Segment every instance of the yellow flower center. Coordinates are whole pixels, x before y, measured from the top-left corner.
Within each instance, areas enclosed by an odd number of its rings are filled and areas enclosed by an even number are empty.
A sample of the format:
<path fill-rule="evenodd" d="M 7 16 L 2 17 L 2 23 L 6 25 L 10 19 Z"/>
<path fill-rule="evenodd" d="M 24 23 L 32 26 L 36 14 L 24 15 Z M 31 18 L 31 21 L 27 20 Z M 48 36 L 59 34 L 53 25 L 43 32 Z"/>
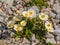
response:
<path fill-rule="evenodd" d="M 40 17 L 44 18 L 47 16 L 43 15 Z"/>
<path fill-rule="evenodd" d="M 16 21 L 19 21 L 19 18 L 15 18 Z"/>
<path fill-rule="evenodd" d="M 25 15 L 27 18 L 28 14 L 28 13 L 26 13 Z"/>
<path fill-rule="evenodd" d="M 47 26 L 50 27 L 52 25 L 48 24 Z"/>
<path fill-rule="evenodd" d="M 15 28 L 19 31 L 20 30 L 20 26 L 18 26 Z"/>
<path fill-rule="evenodd" d="M 22 24 L 20 25 L 25 26 L 26 24 L 26 22 L 24 21 L 20 23 Z"/>
<path fill-rule="evenodd" d="M 9 27 L 13 27 L 14 25 L 15 24 L 11 23 L 10 22 Z"/>
<path fill-rule="evenodd" d="M 30 14 L 32 15 L 33 13 L 31 10 Z"/>

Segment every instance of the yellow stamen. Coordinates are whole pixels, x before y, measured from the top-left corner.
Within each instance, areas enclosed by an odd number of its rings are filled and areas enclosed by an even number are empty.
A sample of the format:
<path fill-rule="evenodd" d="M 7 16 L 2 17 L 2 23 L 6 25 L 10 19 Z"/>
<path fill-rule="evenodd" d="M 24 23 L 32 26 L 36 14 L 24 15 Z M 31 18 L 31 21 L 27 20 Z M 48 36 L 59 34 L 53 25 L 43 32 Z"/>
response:
<path fill-rule="evenodd" d="M 10 22 L 9 27 L 13 27 L 14 25 L 15 24 L 11 23 Z"/>
<path fill-rule="evenodd" d="M 40 16 L 43 18 L 45 18 L 45 15 Z"/>

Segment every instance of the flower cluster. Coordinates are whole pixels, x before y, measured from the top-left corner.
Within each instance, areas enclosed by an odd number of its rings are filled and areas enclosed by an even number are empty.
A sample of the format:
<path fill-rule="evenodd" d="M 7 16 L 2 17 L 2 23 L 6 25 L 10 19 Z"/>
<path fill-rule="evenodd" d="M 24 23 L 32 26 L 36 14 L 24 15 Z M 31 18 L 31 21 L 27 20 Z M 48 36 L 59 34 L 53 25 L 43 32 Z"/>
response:
<path fill-rule="evenodd" d="M 34 33 L 40 37 L 41 36 L 43 37 L 43 34 L 44 36 L 47 31 L 49 32 L 53 32 L 54 28 L 53 30 L 53 26 L 49 19 L 49 16 L 47 14 L 40 12 L 38 15 L 37 12 L 34 10 L 26 10 L 28 11 L 24 11 L 23 10 L 22 15 L 18 15 L 13 17 L 12 20 L 11 22 L 11 19 L 8 23 L 7 21 L 7 27 L 12 29 L 16 31 L 19 37 L 24 36 L 28 38 L 29 40 L 31 36 L 31 34 L 33 34 Z M 39 34 L 41 33 L 42 35 Z"/>

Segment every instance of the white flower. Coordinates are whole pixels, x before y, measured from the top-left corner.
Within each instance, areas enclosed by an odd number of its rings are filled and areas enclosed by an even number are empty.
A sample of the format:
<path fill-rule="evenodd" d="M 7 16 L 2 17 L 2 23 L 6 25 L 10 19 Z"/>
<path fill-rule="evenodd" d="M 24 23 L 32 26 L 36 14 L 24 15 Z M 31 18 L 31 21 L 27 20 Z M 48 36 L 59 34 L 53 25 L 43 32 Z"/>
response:
<path fill-rule="evenodd" d="M 45 25 L 46 29 L 50 32 L 53 32 L 53 28 L 51 23 L 47 21 L 46 21 Z"/>
<path fill-rule="evenodd" d="M 29 17 L 29 12 L 27 11 L 23 11 L 23 13 L 22 13 L 24 17 Z"/>
<path fill-rule="evenodd" d="M 55 29 L 52 28 L 48 29 L 48 32 L 53 32 L 54 30 Z"/>
<path fill-rule="evenodd" d="M 24 28 L 18 25 L 14 25 L 14 30 L 17 31 L 22 31 L 23 29 Z"/>
<path fill-rule="evenodd" d="M 33 17 L 31 18 L 36 17 L 36 12 L 33 10 L 28 10 L 29 14 L 29 17 Z"/>
<path fill-rule="evenodd" d="M 48 20 L 48 15 L 47 15 L 43 13 L 42 12 L 39 16 L 40 19 L 45 21 Z"/>
<path fill-rule="evenodd" d="M 13 21 L 9 21 L 7 24 L 8 29 L 9 28 L 13 28 L 14 24 L 14 22 Z"/>
<path fill-rule="evenodd" d="M 20 22 L 21 27 L 22 26 L 26 26 L 26 23 L 28 23 L 24 20 Z"/>
<path fill-rule="evenodd" d="M 52 26 L 52 24 L 50 22 L 46 21 L 45 24 L 46 29 L 50 29 Z"/>
<path fill-rule="evenodd" d="M 13 17 L 13 18 L 14 21 L 18 21 L 21 20 L 17 17 Z"/>

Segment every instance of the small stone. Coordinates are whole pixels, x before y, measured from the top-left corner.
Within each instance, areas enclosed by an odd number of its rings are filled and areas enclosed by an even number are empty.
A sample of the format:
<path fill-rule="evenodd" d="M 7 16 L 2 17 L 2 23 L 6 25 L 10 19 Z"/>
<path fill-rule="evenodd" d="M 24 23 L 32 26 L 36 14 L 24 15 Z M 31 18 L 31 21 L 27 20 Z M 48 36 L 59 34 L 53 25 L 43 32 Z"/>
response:
<path fill-rule="evenodd" d="M 12 10 L 9 8 L 8 10 L 7 8 L 7 13 L 12 14 Z"/>
<path fill-rule="evenodd" d="M 60 41 L 60 36 L 56 36 L 56 40 L 59 41 Z"/>
<path fill-rule="evenodd" d="M 57 35 L 60 34 L 60 28 L 57 26 L 55 26 L 55 29 L 53 33 L 55 34 L 53 35 Z"/>
<path fill-rule="evenodd" d="M 0 35 L 2 33 L 1 29 L 0 31 Z"/>
<path fill-rule="evenodd" d="M 32 34 L 32 41 L 36 40 L 35 39 L 35 34 Z"/>
<path fill-rule="evenodd" d="M 60 19 L 60 12 L 58 13 L 57 14 L 56 18 L 59 19 Z"/>
<path fill-rule="evenodd" d="M 0 15 L 0 22 L 4 22 L 5 18 L 4 16 Z"/>
<path fill-rule="evenodd" d="M 54 19 L 55 17 L 57 15 L 52 12 L 50 12 L 49 15 L 53 17 Z"/>
<path fill-rule="evenodd" d="M 54 36 L 52 34 L 48 33 L 47 33 L 46 37 L 49 38 L 54 38 Z"/>
<path fill-rule="evenodd" d="M 32 41 L 32 45 L 35 45 L 40 42 L 39 41 L 38 39 L 34 39 L 36 40 Z"/>
<path fill-rule="evenodd" d="M 14 34 L 12 31 L 10 35 L 12 37 Z"/>
<path fill-rule="evenodd" d="M 6 40 L 6 43 L 11 43 L 11 41 L 10 40 Z"/>
<path fill-rule="evenodd" d="M 0 0 L 1 2 L 5 2 L 5 0 Z"/>
<path fill-rule="evenodd" d="M 58 4 L 54 4 L 52 10 L 56 11 L 57 13 L 60 12 L 60 5 Z"/>
<path fill-rule="evenodd" d="M 46 43 L 50 43 L 49 42 L 53 44 L 56 44 L 56 42 L 54 38 L 47 38 L 46 41 Z"/>
<path fill-rule="evenodd" d="M 24 3 L 29 3 L 31 1 L 29 0 L 23 0 L 26 2 Z"/>
<path fill-rule="evenodd" d="M 29 40 L 24 37 L 22 44 L 26 44 L 31 42 L 27 41 Z"/>
<path fill-rule="evenodd" d="M 6 0 L 5 3 L 6 4 L 8 5 L 5 5 L 9 8 L 12 7 L 13 3 L 13 0 Z"/>

